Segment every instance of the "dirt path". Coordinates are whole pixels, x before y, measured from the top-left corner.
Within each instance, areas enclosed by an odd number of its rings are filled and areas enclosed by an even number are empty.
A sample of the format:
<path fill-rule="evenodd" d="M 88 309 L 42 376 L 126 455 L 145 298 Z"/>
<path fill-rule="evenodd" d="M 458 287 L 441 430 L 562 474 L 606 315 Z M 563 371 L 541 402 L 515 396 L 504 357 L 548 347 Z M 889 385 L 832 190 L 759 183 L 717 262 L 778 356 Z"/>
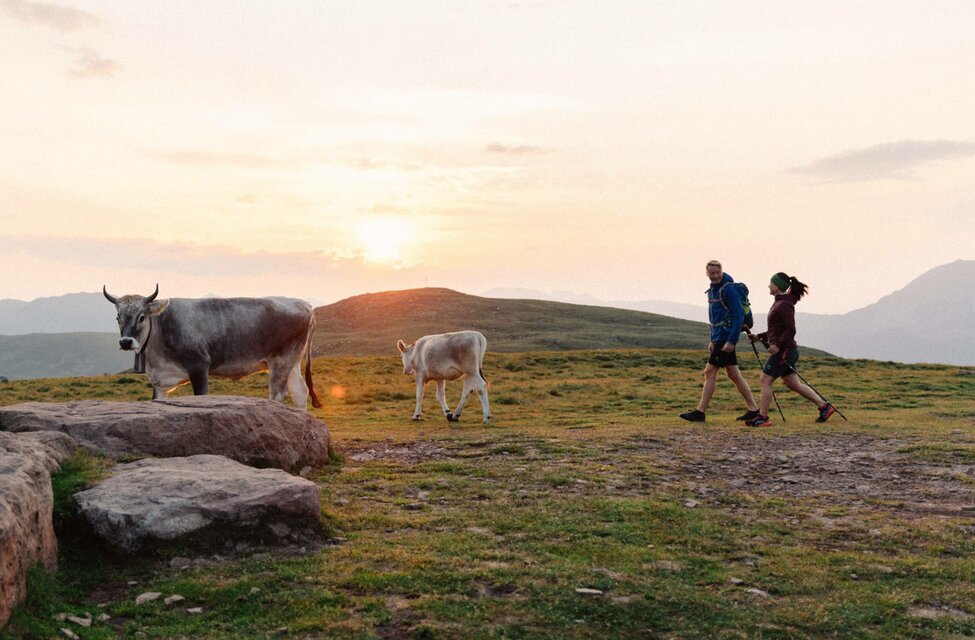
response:
<path fill-rule="evenodd" d="M 975 464 L 933 463 L 911 453 L 918 441 L 908 438 L 885 438 L 868 435 L 833 433 L 813 436 L 801 435 L 756 437 L 750 433 L 744 434 L 710 431 L 685 431 L 658 438 L 630 439 L 621 451 L 603 450 L 606 455 L 630 461 L 636 456 L 662 470 L 661 480 L 670 485 L 679 485 L 705 500 L 716 495 L 736 493 L 801 498 L 826 497 L 831 504 L 853 508 L 871 508 L 894 512 L 903 517 L 934 515 L 975 517 Z M 376 461 L 390 461 L 407 465 L 456 457 L 471 458 L 473 443 L 463 445 L 426 440 L 407 442 L 366 442 L 354 440 L 337 444 L 351 466 Z M 644 493 L 651 488 L 645 483 L 619 488 L 628 493 Z M 494 454 L 486 450 L 479 455 L 487 465 Z M 563 468 L 573 462 L 562 461 Z"/>

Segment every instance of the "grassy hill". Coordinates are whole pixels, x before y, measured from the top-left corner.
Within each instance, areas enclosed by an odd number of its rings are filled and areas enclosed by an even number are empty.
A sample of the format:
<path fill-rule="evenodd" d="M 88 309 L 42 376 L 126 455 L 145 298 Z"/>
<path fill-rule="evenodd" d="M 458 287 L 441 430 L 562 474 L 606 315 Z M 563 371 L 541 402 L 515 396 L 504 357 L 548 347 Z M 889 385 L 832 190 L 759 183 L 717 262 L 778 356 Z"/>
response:
<path fill-rule="evenodd" d="M 402 339 L 409 343 L 424 335 L 468 329 L 478 330 L 487 337 L 489 352 L 555 351 L 590 349 L 651 348 L 703 349 L 707 344 L 708 326 L 703 322 L 694 322 L 651 313 L 613 308 L 534 300 L 501 299 L 478 297 L 443 288 L 425 288 L 359 295 L 316 309 L 317 326 L 313 343 L 314 356 L 379 355 L 394 353 L 396 341 Z M 825 355 L 822 351 L 807 349 L 803 353 Z"/>

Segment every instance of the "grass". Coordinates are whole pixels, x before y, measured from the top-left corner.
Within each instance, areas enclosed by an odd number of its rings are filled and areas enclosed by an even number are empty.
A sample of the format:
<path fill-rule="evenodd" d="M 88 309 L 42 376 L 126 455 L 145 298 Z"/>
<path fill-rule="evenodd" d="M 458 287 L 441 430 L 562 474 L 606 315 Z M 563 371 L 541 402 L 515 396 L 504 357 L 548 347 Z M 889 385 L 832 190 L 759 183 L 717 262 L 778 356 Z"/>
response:
<path fill-rule="evenodd" d="M 323 546 L 281 550 L 248 548 L 173 568 L 173 551 L 137 558 L 119 556 L 69 532 L 71 510 L 64 511 L 58 575 L 30 574 L 30 597 L 0 636 L 12 638 L 55 638 L 66 624 L 52 619 L 57 613 L 106 613 L 112 619 L 73 631 L 84 638 L 433 638 L 954 638 L 975 635 L 975 512 L 926 512 L 903 507 L 921 501 L 895 492 L 930 480 L 926 470 L 943 469 L 928 499 L 975 503 L 962 466 L 975 464 L 975 417 L 971 409 L 975 380 L 971 369 L 803 357 L 800 371 L 851 418 L 814 425 L 815 407 L 782 389 L 778 398 L 789 421 L 755 433 L 733 422 L 743 406 L 727 380 L 721 380 L 705 426 L 685 424 L 674 416 L 697 403 L 704 356 L 697 352 L 670 350 L 490 353 L 483 368 L 491 386 L 495 423 L 482 426 L 479 403 L 470 401 L 459 424 L 447 424 L 429 387 L 422 422 L 411 422 L 414 387 L 395 356 L 317 358 L 313 377 L 325 405 L 314 413 L 328 424 L 341 457 L 310 475 L 320 486 L 324 513 L 336 537 Z M 141 376 L 15 382 L 0 387 L 0 403 L 83 399 L 142 400 L 151 393 Z M 79 452 L 54 479 L 59 501 L 104 473 L 104 461 Z M 834 482 L 826 471 L 805 476 L 804 460 L 816 458 L 820 446 L 829 460 L 843 461 L 851 480 Z M 264 396 L 267 378 L 255 376 L 236 382 L 214 381 L 212 392 Z M 146 591 L 183 595 L 185 603 L 170 608 L 160 601 L 136 606 L 134 596 Z M 890 494 L 847 488 L 846 484 L 875 483 L 894 465 Z M 833 482 L 831 491 L 806 491 L 805 482 Z M 797 484 L 773 482 L 782 470 L 801 477 Z M 456 405 L 459 383 L 448 383 L 449 402 Z M 602 595 L 581 595 L 581 588 L 600 590 Z"/>

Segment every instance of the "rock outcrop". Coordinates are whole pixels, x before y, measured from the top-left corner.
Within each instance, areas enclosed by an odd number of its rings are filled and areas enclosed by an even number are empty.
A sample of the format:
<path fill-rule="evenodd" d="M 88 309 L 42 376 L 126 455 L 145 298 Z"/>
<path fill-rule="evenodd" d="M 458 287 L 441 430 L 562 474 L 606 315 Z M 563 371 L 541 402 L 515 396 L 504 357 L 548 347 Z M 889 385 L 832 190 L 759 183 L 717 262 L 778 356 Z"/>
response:
<path fill-rule="evenodd" d="M 23 600 L 26 594 L 26 574 L 29 567 L 38 563 L 49 571 L 55 571 L 57 559 L 57 543 L 53 527 L 53 498 L 50 475 L 76 447 L 70 436 L 61 433 L 43 432 L 20 435 L 0 432 L 0 626 L 6 623 L 15 607 Z"/>
<path fill-rule="evenodd" d="M 91 452 L 114 458 L 129 456 L 180 457 L 202 454 L 221 455 L 253 467 L 273 467 L 289 471 L 307 466 L 316 467 L 327 463 L 329 434 L 325 424 L 306 413 L 266 399 L 230 396 L 189 396 L 154 401 L 134 402 L 117 402 L 90 400 L 61 403 L 26 403 L 0 408 L 0 429 L 13 432 L 52 430 L 69 433 L 81 447 Z"/>
<path fill-rule="evenodd" d="M 114 546 L 130 552 L 151 544 L 172 541 L 185 541 L 196 546 L 257 539 L 273 541 L 297 531 L 316 532 L 320 526 L 320 506 L 318 487 L 312 482 L 277 469 L 254 469 L 220 456 L 198 455 L 184 458 L 149 459 L 115 466 L 111 477 L 94 488 L 74 495 L 81 513 L 98 535 Z"/>

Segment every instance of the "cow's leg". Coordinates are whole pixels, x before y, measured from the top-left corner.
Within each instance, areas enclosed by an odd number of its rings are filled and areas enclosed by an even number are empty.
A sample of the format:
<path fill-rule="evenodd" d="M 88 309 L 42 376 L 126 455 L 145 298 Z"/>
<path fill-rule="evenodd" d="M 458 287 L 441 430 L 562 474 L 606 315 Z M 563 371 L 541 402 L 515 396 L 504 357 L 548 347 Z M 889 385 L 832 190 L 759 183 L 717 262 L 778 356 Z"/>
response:
<path fill-rule="evenodd" d="M 288 377 L 287 384 L 288 391 L 296 408 L 303 410 L 307 410 L 307 406 L 308 390 L 301 373 L 301 362 L 299 361 L 291 371 Z"/>
<path fill-rule="evenodd" d="M 290 374 L 292 373 L 292 369 L 284 369 L 279 366 L 274 366 L 268 363 L 269 367 L 269 398 L 273 401 L 284 403 L 289 389 Z"/>
<path fill-rule="evenodd" d="M 420 373 L 416 373 L 416 404 L 414 413 L 412 419 L 415 421 L 420 420 L 425 381 Z"/>
<path fill-rule="evenodd" d="M 474 390 L 474 386 L 469 376 L 465 375 L 463 379 L 463 389 L 462 389 L 460 401 L 453 413 L 454 421 L 459 421 L 463 409 L 470 395 Z"/>
<path fill-rule="evenodd" d="M 450 410 L 449 406 L 446 401 L 445 394 L 445 380 L 435 380 L 436 388 L 436 395 L 443 412 L 449 422 L 455 421 L 454 415 Z"/>
<path fill-rule="evenodd" d="M 477 378 L 474 382 L 474 387 L 480 398 L 482 407 L 483 423 L 489 423 L 491 418 L 491 413 L 489 405 L 488 396 L 487 385 L 484 379 L 479 374 Z"/>
<path fill-rule="evenodd" d="M 189 371 L 189 378 L 195 395 L 208 395 L 208 366 L 204 366 Z"/>

